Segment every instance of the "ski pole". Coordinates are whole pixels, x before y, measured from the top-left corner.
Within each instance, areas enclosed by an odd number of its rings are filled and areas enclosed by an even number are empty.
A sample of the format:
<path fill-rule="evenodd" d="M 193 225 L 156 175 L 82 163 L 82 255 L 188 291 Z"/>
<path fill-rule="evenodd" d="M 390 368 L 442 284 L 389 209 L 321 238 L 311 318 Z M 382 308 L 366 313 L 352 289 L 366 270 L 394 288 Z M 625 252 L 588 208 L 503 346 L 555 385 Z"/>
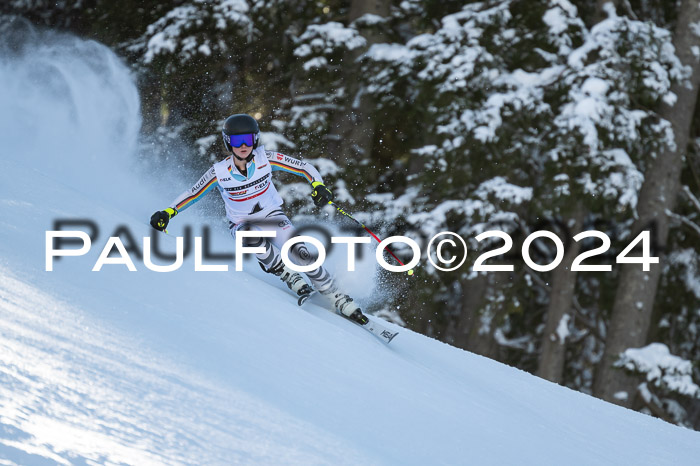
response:
<path fill-rule="evenodd" d="M 361 222 L 356 219 L 332 201 L 329 201 L 328 204 L 336 208 L 336 211 L 352 220 L 359 225 L 366 231 L 375 239 L 381 244 L 381 240 Z M 388 251 L 401 266 L 405 265 L 388 247 L 384 248 Z M 413 269 L 408 271 L 408 275 L 413 275 Z"/>

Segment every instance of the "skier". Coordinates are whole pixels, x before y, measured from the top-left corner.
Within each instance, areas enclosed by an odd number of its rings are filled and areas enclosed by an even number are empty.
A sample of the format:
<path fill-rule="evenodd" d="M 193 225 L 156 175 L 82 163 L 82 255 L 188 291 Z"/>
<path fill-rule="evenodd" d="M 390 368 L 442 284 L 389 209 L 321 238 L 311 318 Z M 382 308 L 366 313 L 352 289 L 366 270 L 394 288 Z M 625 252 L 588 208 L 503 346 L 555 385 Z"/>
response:
<path fill-rule="evenodd" d="M 320 173 L 310 164 L 274 151 L 267 151 L 259 143 L 259 124 L 254 118 L 246 114 L 235 114 L 225 120 L 222 132 L 224 145 L 229 157 L 215 164 L 189 189 L 176 198 L 169 207 L 152 215 L 150 222 L 153 227 L 161 232 L 167 227 L 169 220 L 198 201 L 208 192 L 216 188 L 223 199 L 231 233 L 234 238 L 237 231 L 247 230 L 268 231 L 275 230 L 275 238 L 245 238 L 242 245 L 252 247 L 264 246 L 265 253 L 255 254 L 262 269 L 279 277 L 290 289 L 301 297 L 309 294 L 313 291 L 301 276 L 287 267 L 281 259 L 280 247 L 294 235 L 294 227 L 281 208 L 283 201 L 271 180 L 271 174 L 275 171 L 286 171 L 305 178 L 312 186 L 311 196 L 316 206 L 323 206 L 333 200 L 333 194 L 324 184 Z M 306 274 L 316 290 L 330 301 L 336 311 L 362 325 L 367 324 L 369 320 L 349 296 L 338 289 L 334 279 L 322 266 Z M 314 262 L 305 244 L 300 242 L 290 248 L 290 259 L 298 265 L 308 265 Z"/>

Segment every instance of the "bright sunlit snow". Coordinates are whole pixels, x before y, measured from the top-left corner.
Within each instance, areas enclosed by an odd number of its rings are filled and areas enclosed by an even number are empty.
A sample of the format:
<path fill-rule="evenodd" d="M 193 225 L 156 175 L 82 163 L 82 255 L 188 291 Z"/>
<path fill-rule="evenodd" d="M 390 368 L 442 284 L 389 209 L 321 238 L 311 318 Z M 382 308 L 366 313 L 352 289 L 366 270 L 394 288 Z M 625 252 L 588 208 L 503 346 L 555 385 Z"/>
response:
<path fill-rule="evenodd" d="M 19 56 L 0 56 L 0 365 L 0 459 L 2 464 L 388 464 L 395 465 L 472 464 L 663 465 L 696 464 L 700 453 L 700 434 L 593 398 L 403 329 L 388 347 L 358 327 L 313 303 L 301 310 L 277 278 L 262 275 L 253 261 L 241 272 L 195 272 L 191 256 L 177 272 L 159 273 L 148 270 L 135 253 L 131 256 L 138 271 L 130 273 L 125 265 L 105 264 L 100 272 L 91 271 L 110 234 L 125 225 L 141 249 L 142 238 L 151 234 L 148 218 L 182 190 L 184 181 L 161 166 L 144 173 L 136 155 L 139 104 L 132 76 L 110 51 L 96 43 L 54 38 L 38 41 Z M 100 227 L 88 255 L 55 260 L 53 273 L 45 271 L 45 232 L 58 220 L 90 219 Z M 195 207 L 174 220 L 168 237 L 161 235 L 161 247 L 174 251 L 175 238 L 188 223 L 199 236 L 202 220 L 213 225 L 213 251 L 232 252 L 233 241 L 211 219 L 201 220 Z M 352 277 L 354 290 L 371 291 L 374 275 L 366 264 Z"/>

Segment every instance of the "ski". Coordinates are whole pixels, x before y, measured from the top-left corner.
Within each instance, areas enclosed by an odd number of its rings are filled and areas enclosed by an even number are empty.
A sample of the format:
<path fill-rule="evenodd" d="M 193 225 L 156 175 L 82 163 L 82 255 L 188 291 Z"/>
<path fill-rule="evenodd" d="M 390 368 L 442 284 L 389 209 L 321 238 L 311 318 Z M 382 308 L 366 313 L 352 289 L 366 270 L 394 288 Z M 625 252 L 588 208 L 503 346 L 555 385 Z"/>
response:
<path fill-rule="evenodd" d="M 366 330 L 388 345 L 399 333 L 390 330 L 375 320 L 371 319 L 367 315 L 368 321 L 366 324 L 362 324 L 338 312 L 329 310 L 329 311 L 339 315 L 345 319 Z M 318 293 L 317 290 L 313 290 L 312 292 L 301 296 L 298 299 L 298 304 L 300 307 L 313 296 Z"/>
<path fill-rule="evenodd" d="M 372 320 L 368 315 L 369 322 L 363 325 L 356 322 L 344 316 L 348 320 L 350 320 L 357 325 L 371 333 L 388 345 L 398 334 L 398 332 L 394 332 L 390 330 L 386 327 L 376 321 Z"/>

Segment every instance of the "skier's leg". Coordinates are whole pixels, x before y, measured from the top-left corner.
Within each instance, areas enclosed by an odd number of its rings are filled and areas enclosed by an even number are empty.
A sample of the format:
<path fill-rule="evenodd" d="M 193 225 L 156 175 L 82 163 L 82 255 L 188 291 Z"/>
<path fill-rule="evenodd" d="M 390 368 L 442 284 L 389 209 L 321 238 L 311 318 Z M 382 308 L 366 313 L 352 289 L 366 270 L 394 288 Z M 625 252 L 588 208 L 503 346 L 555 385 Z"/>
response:
<path fill-rule="evenodd" d="M 246 247 L 263 247 L 265 252 L 255 253 L 260 266 L 265 272 L 271 273 L 277 276 L 293 291 L 300 296 L 309 294 L 312 290 L 299 273 L 293 271 L 284 265 L 281 258 L 280 250 L 269 238 L 263 237 L 247 237 L 242 239 L 242 245 Z M 234 224 L 231 221 L 229 227 L 234 238 L 238 231 L 261 231 L 264 229 L 258 225 L 250 223 Z"/>
<path fill-rule="evenodd" d="M 273 244 L 279 251 L 288 240 L 296 236 L 296 231 L 288 217 L 281 210 L 277 210 L 269 217 L 265 219 L 264 228 L 276 231 L 276 236 L 271 239 Z M 322 265 L 315 269 L 305 273 L 311 282 L 315 289 L 322 293 L 334 286 L 334 282 L 333 278 L 330 274 Z M 289 248 L 289 258 L 295 265 L 306 266 L 312 264 L 315 260 L 304 242 L 297 242 Z"/>
<path fill-rule="evenodd" d="M 306 274 L 314 286 L 331 304 L 337 311 L 363 325 L 369 321 L 351 297 L 339 290 L 335 280 L 331 275 L 322 265 Z M 296 265 L 310 265 L 316 260 L 310 253 L 305 243 L 301 242 L 296 242 L 289 250 L 289 257 Z M 275 239 L 279 247 L 295 235 L 294 228 L 289 228 L 278 232 L 278 234 Z M 284 215 L 284 219 L 291 225 L 291 223 Z M 286 222 L 279 222 L 280 225 Z"/>

